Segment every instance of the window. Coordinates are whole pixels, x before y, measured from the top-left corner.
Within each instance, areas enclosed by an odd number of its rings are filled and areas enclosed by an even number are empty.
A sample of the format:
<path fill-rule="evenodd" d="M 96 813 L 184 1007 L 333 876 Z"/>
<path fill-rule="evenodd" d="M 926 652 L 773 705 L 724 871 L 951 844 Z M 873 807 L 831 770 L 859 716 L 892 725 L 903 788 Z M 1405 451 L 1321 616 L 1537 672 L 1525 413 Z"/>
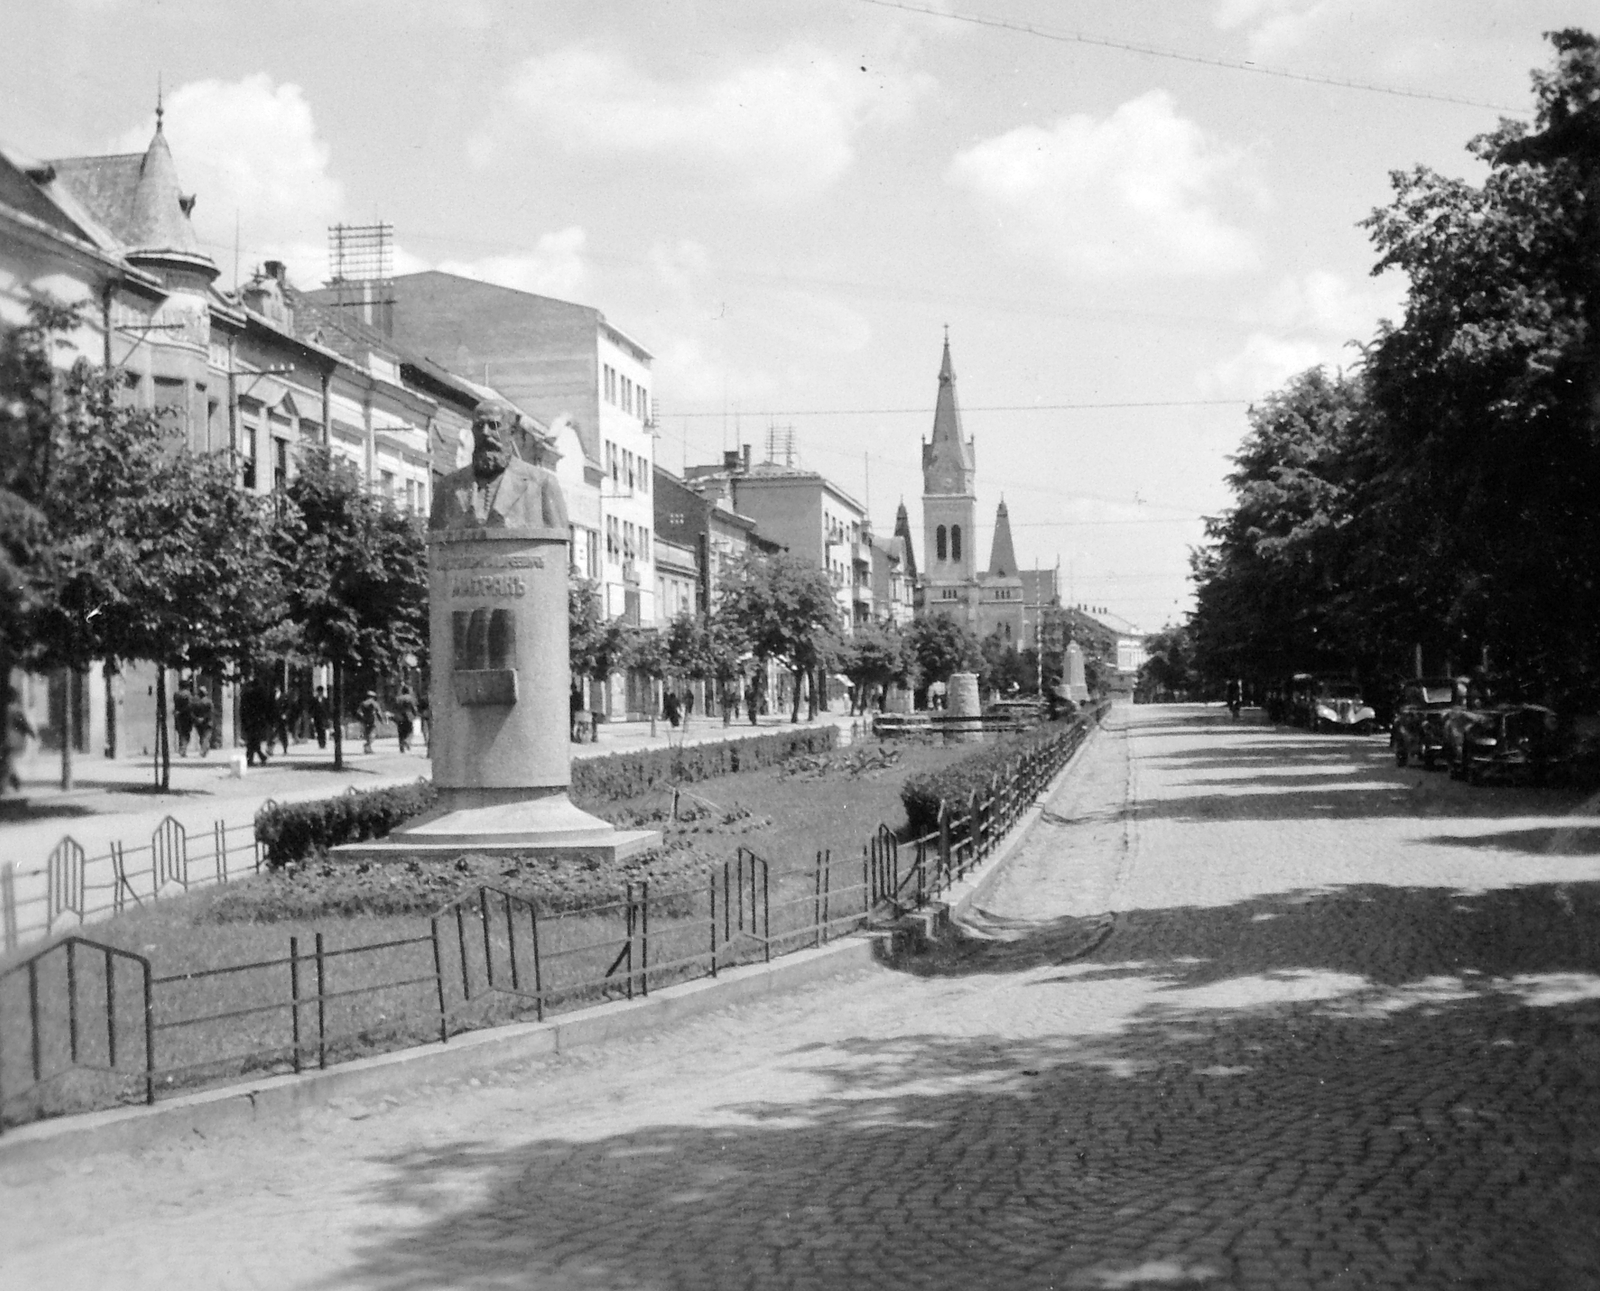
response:
<path fill-rule="evenodd" d="M 950 533 L 951 560 L 959 562 L 962 558 L 962 540 L 961 529 L 959 525 L 952 525 Z"/>
<path fill-rule="evenodd" d="M 618 448 L 616 444 L 608 441 L 607 447 L 610 472 L 614 484 L 620 484 L 620 464 Z"/>
<path fill-rule="evenodd" d="M 414 514 L 417 510 L 417 482 L 411 478 L 406 480 L 406 509 Z"/>
<path fill-rule="evenodd" d="M 273 442 L 274 452 L 274 471 L 273 486 L 275 491 L 282 492 L 286 489 L 288 481 L 288 442 L 281 438 L 274 438 Z"/>
<path fill-rule="evenodd" d="M 632 382 L 624 375 L 621 380 L 621 406 L 625 413 L 632 414 Z"/>
<path fill-rule="evenodd" d="M 621 546 L 620 531 L 618 518 L 614 516 L 608 516 L 606 520 L 607 528 L 606 553 L 608 560 L 613 563 L 618 559 Z"/>
<path fill-rule="evenodd" d="M 640 531 L 640 538 L 641 558 L 646 561 L 650 561 L 650 532 L 648 528 L 641 526 Z"/>
<path fill-rule="evenodd" d="M 647 390 L 642 387 L 636 387 L 636 396 L 637 412 L 642 421 L 649 423 L 651 419 Z"/>
<path fill-rule="evenodd" d="M 585 575 L 592 580 L 598 580 L 600 576 L 599 546 L 598 534 L 584 529 L 585 561 Z"/>
<path fill-rule="evenodd" d="M 936 530 L 935 540 L 936 550 L 936 558 L 941 561 L 947 559 L 947 532 L 945 526 L 939 525 Z"/>
<path fill-rule="evenodd" d="M 380 476 L 380 493 L 386 500 L 394 497 L 395 484 L 395 477 L 392 471 L 381 471 Z M 280 443 L 283 441 L 275 441 Z"/>
<path fill-rule="evenodd" d="M 605 400 L 614 404 L 616 400 L 616 371 L 607 364 L 604 368 L 603 392 Z"/>

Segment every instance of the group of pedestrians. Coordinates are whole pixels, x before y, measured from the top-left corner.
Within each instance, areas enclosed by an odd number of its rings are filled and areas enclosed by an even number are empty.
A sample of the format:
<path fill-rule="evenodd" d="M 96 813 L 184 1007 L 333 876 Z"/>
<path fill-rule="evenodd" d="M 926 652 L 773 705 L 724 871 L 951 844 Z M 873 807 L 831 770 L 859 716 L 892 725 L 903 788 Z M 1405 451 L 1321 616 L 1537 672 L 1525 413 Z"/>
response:
<path fill-rule="evenodd" d="M 215 709 L 209 686 L 202 679 L 198 685 L 188 680 L 180 681 L 173 698 L 173 722 L 180 757 L 187 757 L 190 738 L 196 738 L 198 756 L 205 757 L 213 746 L 213 733 Z"/>
<path fill-rule="evenodd" d="M 688 722 L 694 711 L 695 698 L 693 690 L 686 688 L 681 695 L 671 690 L 667 690 L 663 700 L 662 709 L 671 727 L 675 729 L 681 724 L 687 729 Z"/>

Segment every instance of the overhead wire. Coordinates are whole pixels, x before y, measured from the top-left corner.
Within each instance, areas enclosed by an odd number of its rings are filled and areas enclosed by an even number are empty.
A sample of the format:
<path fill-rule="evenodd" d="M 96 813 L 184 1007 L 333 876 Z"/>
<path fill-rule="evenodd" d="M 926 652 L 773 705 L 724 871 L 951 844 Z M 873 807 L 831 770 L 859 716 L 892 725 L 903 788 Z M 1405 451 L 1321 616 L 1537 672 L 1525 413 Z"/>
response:
<path fill-rule="evenodd" d="M 858 0 L 865 4 L 985 27 L 999 29 L 1058 42 L 1083 44 L 1226 70 L 1247 72 L 1270 77 L 1364 92 L 1488 109 L 1525 117 L 1533 114 L 1524 109 L 1493 102 L 1396 86 L 1276 68 L 1244 60 L 1234 60 L 1164 48 L 1087 33 L 1055 30 L 1009 19 L 953 12 L 902 0 Z"/>

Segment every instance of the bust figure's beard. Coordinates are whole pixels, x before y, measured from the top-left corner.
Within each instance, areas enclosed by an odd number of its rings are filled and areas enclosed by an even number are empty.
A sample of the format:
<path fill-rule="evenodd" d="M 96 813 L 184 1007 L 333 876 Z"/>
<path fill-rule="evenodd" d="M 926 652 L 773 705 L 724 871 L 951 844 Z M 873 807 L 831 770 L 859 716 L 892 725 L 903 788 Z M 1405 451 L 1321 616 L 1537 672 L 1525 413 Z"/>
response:
<path fill-rule="evenodd" d="M 496 447 L 482 447 L 474 450 L 472 458 L 472 467 L 475 477 L 481 482 L 485 482 L 504 473 L 508 467 L 510 459 L 509 454 L 505 449 Z"/>

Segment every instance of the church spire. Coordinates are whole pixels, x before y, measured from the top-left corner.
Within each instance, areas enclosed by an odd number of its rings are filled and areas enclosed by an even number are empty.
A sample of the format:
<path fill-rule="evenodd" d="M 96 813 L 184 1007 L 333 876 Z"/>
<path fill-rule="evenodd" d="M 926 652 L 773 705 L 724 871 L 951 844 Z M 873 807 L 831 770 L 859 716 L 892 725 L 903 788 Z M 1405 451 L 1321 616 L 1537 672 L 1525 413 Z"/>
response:
<path fill-rule="evenodd" d="M 1018 577 L 1018 567 L 1010 528 L 1008 510 L 1003 499 L 998 506 L 988 574 L 992 577 Z"/>
<path fill-rule="evenodd" d="M 924 442 L 922 452 L 925 494 L 969 495 L 974 492 L 975 465 L 972 442 L 964 437 L 955 385 L 956 381 L 946 326 L 939 378 L 938 391 L 931 442 Z"/>

